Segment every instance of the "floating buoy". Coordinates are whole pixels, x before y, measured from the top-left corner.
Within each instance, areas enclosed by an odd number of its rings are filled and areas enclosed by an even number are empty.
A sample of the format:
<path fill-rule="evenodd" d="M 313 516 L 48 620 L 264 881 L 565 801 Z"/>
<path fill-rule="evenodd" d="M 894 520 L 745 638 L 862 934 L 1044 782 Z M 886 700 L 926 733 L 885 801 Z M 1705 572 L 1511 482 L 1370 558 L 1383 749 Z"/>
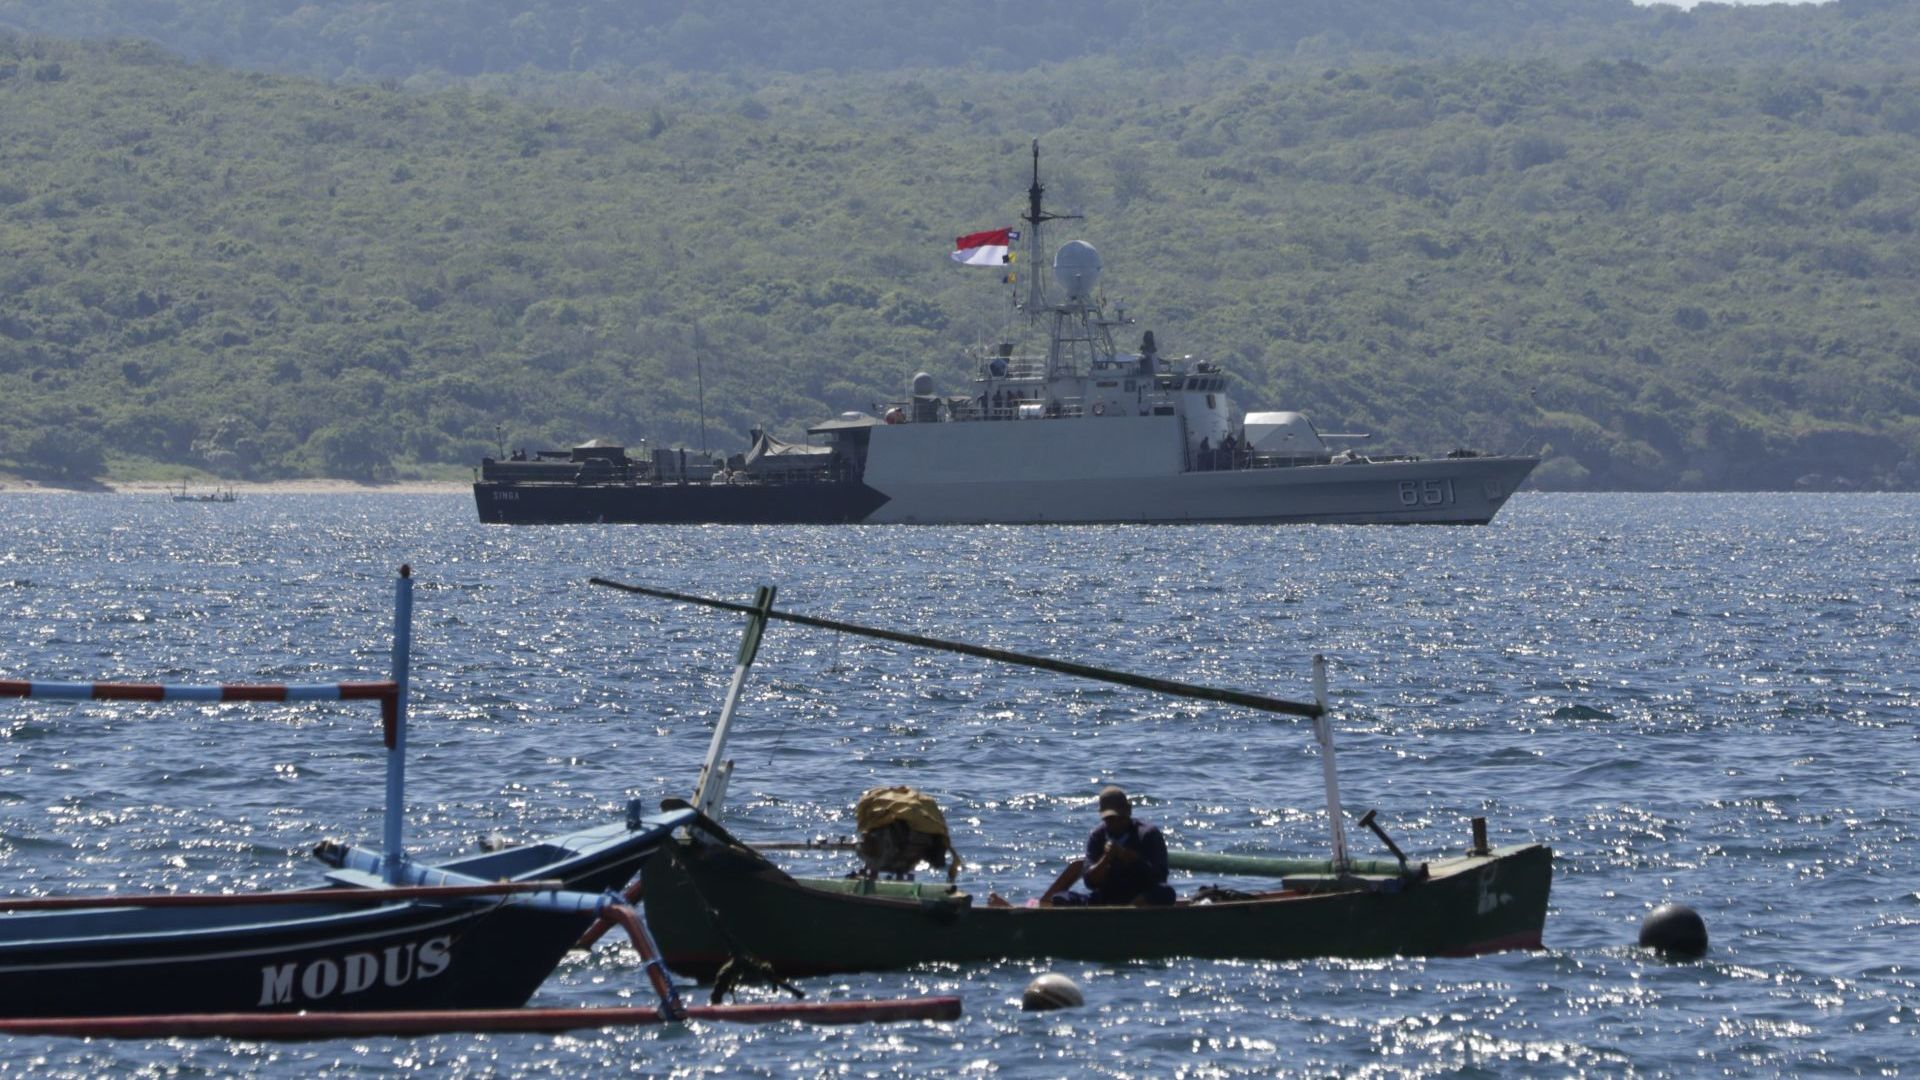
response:
<path fill-rule="evenodd" d="M 1084 997 L 1080 988 L 1072 979 L 1064 975 L 1049 972 L 1039 975 L 1030 982 L 1023 993 L 1022 1008 L 1027 1011 L 1044 1011 L 1084 1005 Z"/>
<path fill-rule="evenodd" d="M 1641 925 L 1638 941 L 1639 945 L 1677 956 L 1696 957 L 1704 954 L 1708 949 L 1708 935 L 1703 918 L 1693 909 L 1683 904 L 1669 903 L 1658 907 L 1648 914 Z"/>

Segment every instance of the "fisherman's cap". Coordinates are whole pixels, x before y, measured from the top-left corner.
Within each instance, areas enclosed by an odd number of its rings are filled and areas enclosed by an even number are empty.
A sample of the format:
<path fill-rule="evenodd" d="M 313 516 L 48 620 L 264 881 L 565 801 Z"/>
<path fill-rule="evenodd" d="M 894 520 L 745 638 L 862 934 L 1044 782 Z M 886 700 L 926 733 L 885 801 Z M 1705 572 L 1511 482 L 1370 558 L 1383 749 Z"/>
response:
<path fill-rule="evenodd" d="M 1130 802 L 1127 794 L 1121 787 L 1109 785 L 1101 790 L 1098 797 L 1099 812 L 1102 819 L 1120 818 L 1125 819 L 1130 818 L 1131 814 Z"/>

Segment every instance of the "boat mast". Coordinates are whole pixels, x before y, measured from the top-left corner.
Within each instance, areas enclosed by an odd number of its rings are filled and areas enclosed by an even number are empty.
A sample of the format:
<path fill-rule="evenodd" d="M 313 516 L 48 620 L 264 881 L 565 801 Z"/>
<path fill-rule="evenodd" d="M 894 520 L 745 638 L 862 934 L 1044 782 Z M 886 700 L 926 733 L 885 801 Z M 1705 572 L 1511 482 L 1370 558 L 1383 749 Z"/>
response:
<path fill-rule="evenodd" d="M 1050 379 L 1061 373 L 1064 334 L 1068 318 L 1078 315 L 1082 324 L 1086 322 L 1086 304 L 1070 301 L 1066 306 L 1050 305 L 1047 286 L 1051 276 L 1051 269 L 1044 256 L 1044 223 L 1053 220 L 1079 220 L 1081 215 L 1048 213 L 1043 208 L 1044 187 L 1039 176 L 1039 147 L 1037 138 L 1032 141 L 1032 181 L 1029 191 L 1029 209 L 1023 219 L 1028 223 L 1029 294 L 1026 307 L 1030 321 L 1038 321 L 1044 312 L 1051 317 L 1047 356 L 1046 376 Z"/>
<path fill-rule="evenodd" d="M 1048 270 L 1042 255 L 1043 249 L 1042 241 L 1043 223 L 1054 219 L 1055 215 L 1045 213 L 1041 207 L 1045 189 L 1040 180 L 1039 171 L 1039 145 L 1036 137 L 1032 142 L 1032 181 L 1029 191 L 1029 209 L 1024 219 L 1029 225 L 1027 238 L 1029 287 L 1027 309 L 1030 319 L 1038 318 L 1039 313 L 1047 307 L 1047 293 L 1045 281 Z"/>
<path fill-rule="evenodd" d="M 1316 740 L 1320 746 L 1333 863 L 1336 873 L 1346 873 L 1350 864 L 1343 824 L 1343 815 L 1338 786 L 1333 733 L 1328 707 L 1325 657 L 1316 653 L 1313 659 L 1312 676 L 1316 713 L 1312 718 Z"/>
<path fill-rule="evenodd" d="M 695 319 L 692 334 L 694 355 L 696 362 L 696 372 L 698 389 L 701 451 L 704 458 L 708 453 L 706 415 L 704 401 L 704 373 L 703 356 L 705 343 L 700 323 Z"/>
<path fill-rule="evenodd" d="M 733 761 L 724 757 L 734 716 L 748 672 L 756 656 L 775 594 L 775 587 L 762 586 L 758 590 L 744 633 L 733 678 L 726 695 L 721 714 L 713 732 L 706 758 L 700 771 L 693 801 L 694 807 L 708 817 L 717 821 L 721 816 L 726 790 L 733 768 Z"/>
<path fill-rule="evenodd" d="M 396 583 L 394 629 L 391 658 L 394 693 L 388 719 L 388 745 L 381 873 L 388 885 L 400 885 L 407 859 L 403 845 L 403 830 L 405 807 L 405 762 L 407 751 L 407 703 L 410 678 L 410 660 L 413 589 L 410 565 L 401 565 Z"/>

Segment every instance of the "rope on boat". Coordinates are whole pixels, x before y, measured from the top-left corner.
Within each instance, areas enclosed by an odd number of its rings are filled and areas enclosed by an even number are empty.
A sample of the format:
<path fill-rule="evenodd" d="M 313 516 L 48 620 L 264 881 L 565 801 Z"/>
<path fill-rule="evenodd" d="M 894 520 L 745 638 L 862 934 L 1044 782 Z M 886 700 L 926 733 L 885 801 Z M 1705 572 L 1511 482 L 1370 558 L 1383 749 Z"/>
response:
<path fill-rule="evenodd" d="M 681 851 L 675 847 L 668 847 L 669 857 L 692 884 L 701 901 L 697 908 L 705 915 L 710 930 L 721 940 L 728 957 L 715 972 L 712 992 L 709 999 L 711 1006 L 721 1006 L 724 997 L 740 985 L 749 982 L 758 982 L 789 992 L 796 998 L 805 998 L 805 991 L 782 979 L 774 966 L 748 952 L 738 941 L 700 890 L 697 879 L 688 874 Z M 744 846 L 715 821 L 696 810 L 696 817 L 688 827 L 689 833 L 698 832 L 707 834 L 729 845 Z M 667 799 L 662 802 L 662 809 L 688 805 L 683 800 Z"/>
<path fill-rule="evenodd" d="M 951 641 L 766 608 L 764 617 L 791 623 L 965 655 L 1188 698 L 1242 706 L 1255 710 L 1311 718 L 1325 714 L 1319 704 L 1293 701 L 1247 692 L 1202 686 L 990 647 Z M 632 593 L 749 615 L 763 614 L 757 607 L 593 577 L 589 583 Z"/>
<path fill-rule="evenodd" d="M 771 964 L 736 951 L 716 972 L 709 1001 L 714 1005 L 721 1005 L 729 995 L 736 995 L 740 986 L 757 983 L 787 992 L 797 999 L 805 998 L 805 991 L 792 983 L 781 979 Z"/>
<path fill-rule="evenodd" d="M 219 702 L 294 702 L 348 700 L 373 700 L 381 703 L 388 747 L 393 746 L 399 691 L 396 681 L 350 682 L 315 684 L 169 684 L 0 680 L 0 697 L 64 700 L 180 701 Z"/>
<path fill-rule="evenodd" d="M 612 929 L 614 923 L 612 919 L 603 914 L 595 921 L 575 944 L 573 949 L 589 949 L 607 932 Z M 630 907 L 640 904 L 644 894 L 644 879 L 636 877 L 620 895 L 621 902 Z"/>

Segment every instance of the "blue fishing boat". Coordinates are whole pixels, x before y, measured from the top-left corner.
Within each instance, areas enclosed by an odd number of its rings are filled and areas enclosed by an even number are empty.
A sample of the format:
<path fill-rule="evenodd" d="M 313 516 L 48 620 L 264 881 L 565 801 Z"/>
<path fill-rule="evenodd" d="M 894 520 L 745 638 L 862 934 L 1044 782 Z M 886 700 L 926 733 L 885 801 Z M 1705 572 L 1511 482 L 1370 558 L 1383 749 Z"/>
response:
<path fill-rule="evenodd" d="M 397 586 L 392 679 L 383 682 L 198 686 L 0 680 L 0 697 L 84 700 L 235 702 L 378 701 L 388 755 L 383 850 L 323 842 L 313 853 L 331 868 L 321 888 L 276 892 L 0 898 L 0 1033 L 147 1035 L 163 1032 L 281 1037 L 450 1030 L 549 1030 L 678 1020 L 694 1012 L 717 1019 L 851 1021 L 957 1016 L 958 999 L 683 1007 L 639 914 L 619 892 L 675 831 L 697 817 L 689 808 L 646 814 L 635 802 L 621 821 L 432 865 L 411 859 L 402 842 L 412 575 L 402 566 Z M 658 1009 L 520 1010 L 567 952 L 613 924 L 626 928 L 660 1002 Z"/>
<path fill-rule="evenodd" d="M 200 686 L 0 680 L 0 697 L 120 701 L 378 702 L 382 712 L 388 764 L 384 851 L 367 851 L 327 841 L 314 850 L 332 868 L 323 887 L 294 892 L 0 899 L 0 1017 L 130 1016 L 154 1014 L 510 1008 L 524 1004 L 565 954 L 618 897 L 617 893 L 688 813 L 630 814 L 625 821 L 433 865 L 415 862 L 401 845 L 412 574 L 403 566 L 396 590 L 392 679 L 379 682 Z"/>
<path fill-rule="evenodd" d="M 356 871 L 336 872 L 328 887 L 277 893 L 77 897 L 0 901 L 0 975 L 0 1018 L 275 1012 L 496 1009 L 523 1006 L 598 916 L 606 891 L 623 885 L 685 815 L 664 814 L 624 827 L 591 830 L 423 869 L 475 880 L 472 885 L 398 886 Z"/>

